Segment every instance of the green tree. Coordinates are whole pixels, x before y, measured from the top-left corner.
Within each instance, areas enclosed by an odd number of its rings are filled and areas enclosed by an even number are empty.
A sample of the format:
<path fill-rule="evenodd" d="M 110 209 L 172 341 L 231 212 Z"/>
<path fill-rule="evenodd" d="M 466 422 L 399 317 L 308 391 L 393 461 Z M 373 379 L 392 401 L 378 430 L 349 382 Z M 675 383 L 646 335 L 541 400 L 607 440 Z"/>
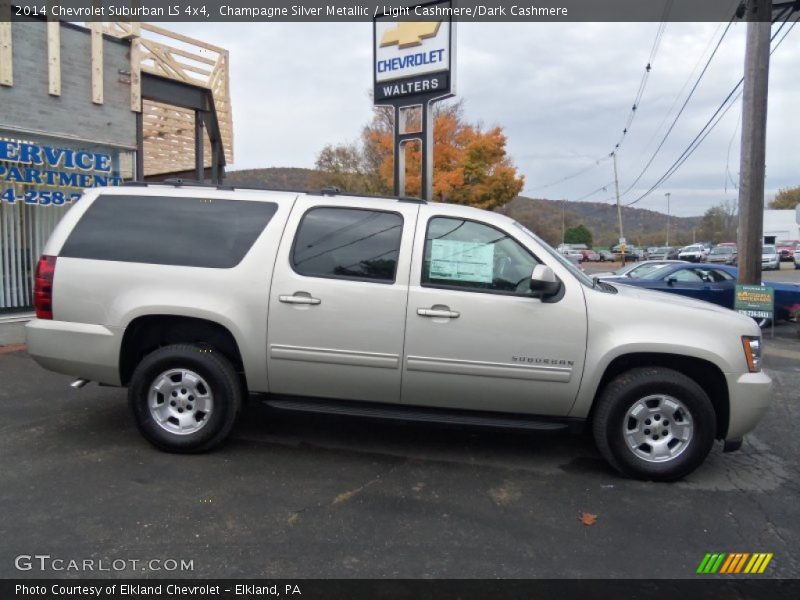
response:
<path fill-rule="evenodd" d="M 800 202 L 800 186 L 780 189 L 773 200 L 769 204 L 769 208 L 774 209 L 794 209 Z"/>
<path fill-rule="evenodd" d="M 715 242 L 730 241 L 736 238 L 737 221 L 736 208 L 732 202 L 726 202 L 708 209 L 703 216 L 698 227 L 697 234 L 699 240 Z"/>
<path fill-rule="evenodd" d="M 591 248 L 593 243 L 593 237 L 591 231 L 582 224 L 570 228 L 565 231 L 564 238 L 565 243 L 570 244 L 584 244 Z"/>

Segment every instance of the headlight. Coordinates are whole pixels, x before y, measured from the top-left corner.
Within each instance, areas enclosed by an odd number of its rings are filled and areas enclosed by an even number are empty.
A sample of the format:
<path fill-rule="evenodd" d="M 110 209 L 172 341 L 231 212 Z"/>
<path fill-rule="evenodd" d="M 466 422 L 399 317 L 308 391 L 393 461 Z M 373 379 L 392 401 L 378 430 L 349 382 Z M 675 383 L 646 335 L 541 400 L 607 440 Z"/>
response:
<path fill-rule="evenodd" d="M 742 342 L 745 356 L 749 371 L 754 373 L 761 371 L 761 338 L 752 336 L 742 336 Z"/>

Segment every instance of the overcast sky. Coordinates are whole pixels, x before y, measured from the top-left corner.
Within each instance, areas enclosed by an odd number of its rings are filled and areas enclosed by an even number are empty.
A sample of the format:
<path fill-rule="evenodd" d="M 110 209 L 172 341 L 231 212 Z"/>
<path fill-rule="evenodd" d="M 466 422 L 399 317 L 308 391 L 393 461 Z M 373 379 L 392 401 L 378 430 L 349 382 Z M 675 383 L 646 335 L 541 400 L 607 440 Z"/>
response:
<path fill-rule="evenodd" d="M 457 95 L 464 100 L 467 119 L 505 128 L 509 155 L 526 179 L 525 195 L 574 200 L 614 180 L 609 159 L 577 177 L 555 185 L 547 185 L 592 165 L 613 150 L 627 119 L 660 24 L 586 23 L 582 24 L 468 23 L 457 26 Z M 318 152 L 325 144 L 355 140 L 371 116 L 371 23 L 170 23 L 167 27 L 230 49 L 235 139 L 235 169 L 275 166 L 312 167 Z M 624 192 L 644 167 L 696 77 L 691 78 L 675 106 L 676 99 L 700 60 L 704 61 L 724 27 L 714 23 L 668 23 L 632 127 L 619 154 L 620 185 Z M 673 215 L 697 215 L 716 203 L 738 197 L 729 179 L 726 192 L 726 167 L 738 184 L 740 100 L 675 176 L 636 206 L 666 211 L 665 192 L 671 192 Z M 767 154 L 767 199 L 782 187 L 800 185 L 800 30 L 797 26 L 773 56 L 771 64 Z M 649 170 L 622 200 L 628 203 L 649 189 L 689 144 L 743 74 L 745 23 L 733 25 L 689 105 Z M 612 184 L 586 200 L 612 201 Z"/>

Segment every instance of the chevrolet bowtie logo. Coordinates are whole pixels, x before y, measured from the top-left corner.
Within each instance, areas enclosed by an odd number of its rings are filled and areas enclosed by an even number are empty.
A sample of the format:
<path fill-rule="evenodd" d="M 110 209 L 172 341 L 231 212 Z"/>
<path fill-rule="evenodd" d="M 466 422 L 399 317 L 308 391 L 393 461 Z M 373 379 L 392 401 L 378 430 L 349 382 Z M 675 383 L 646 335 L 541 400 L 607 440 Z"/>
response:
<path fill-rule="evenodd" d="M 397 26 L 385 31 L 381 40 L 380 46 L 384 47 L 397 44 L 400 49 L 421 45 L 423 40 L 428 38 L 435 37 L 442 22 L 434 22 L 424 21 L 422 22 L 401 22 Z"/>

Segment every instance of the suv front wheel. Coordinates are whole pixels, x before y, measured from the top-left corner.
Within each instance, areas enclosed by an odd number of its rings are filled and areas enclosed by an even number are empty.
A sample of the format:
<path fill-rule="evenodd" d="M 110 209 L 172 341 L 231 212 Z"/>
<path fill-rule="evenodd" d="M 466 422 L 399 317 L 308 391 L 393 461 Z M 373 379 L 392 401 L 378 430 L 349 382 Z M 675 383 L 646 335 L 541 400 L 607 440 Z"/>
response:
<path fill-rule="evenodd" d="M 231 431 L 241 409 L 243 390 L 235 369 L 227 358 L 209 347 L 179 344 L 163 347 L 147 355 L 135 369 L 128 390 L 128 399 L 138 427 L 146 439 L 162 450 L 185 453 L 206 451 L 221 443 Z"/>
<path fill-rule="evenodd" d="M 598 401 L 593 422 L 593 432 L 599 451 L 610 464 L 625 475 L 641 479 L 663 481 L 677 480 L 692 472 L 703 462 L 713 446 L 716 423 L 714 408 L 707 394 L 694 380 L 674 370 L 660 367 L 645 367 L 632 369 L 618 376 L 607 385 Z"/>

